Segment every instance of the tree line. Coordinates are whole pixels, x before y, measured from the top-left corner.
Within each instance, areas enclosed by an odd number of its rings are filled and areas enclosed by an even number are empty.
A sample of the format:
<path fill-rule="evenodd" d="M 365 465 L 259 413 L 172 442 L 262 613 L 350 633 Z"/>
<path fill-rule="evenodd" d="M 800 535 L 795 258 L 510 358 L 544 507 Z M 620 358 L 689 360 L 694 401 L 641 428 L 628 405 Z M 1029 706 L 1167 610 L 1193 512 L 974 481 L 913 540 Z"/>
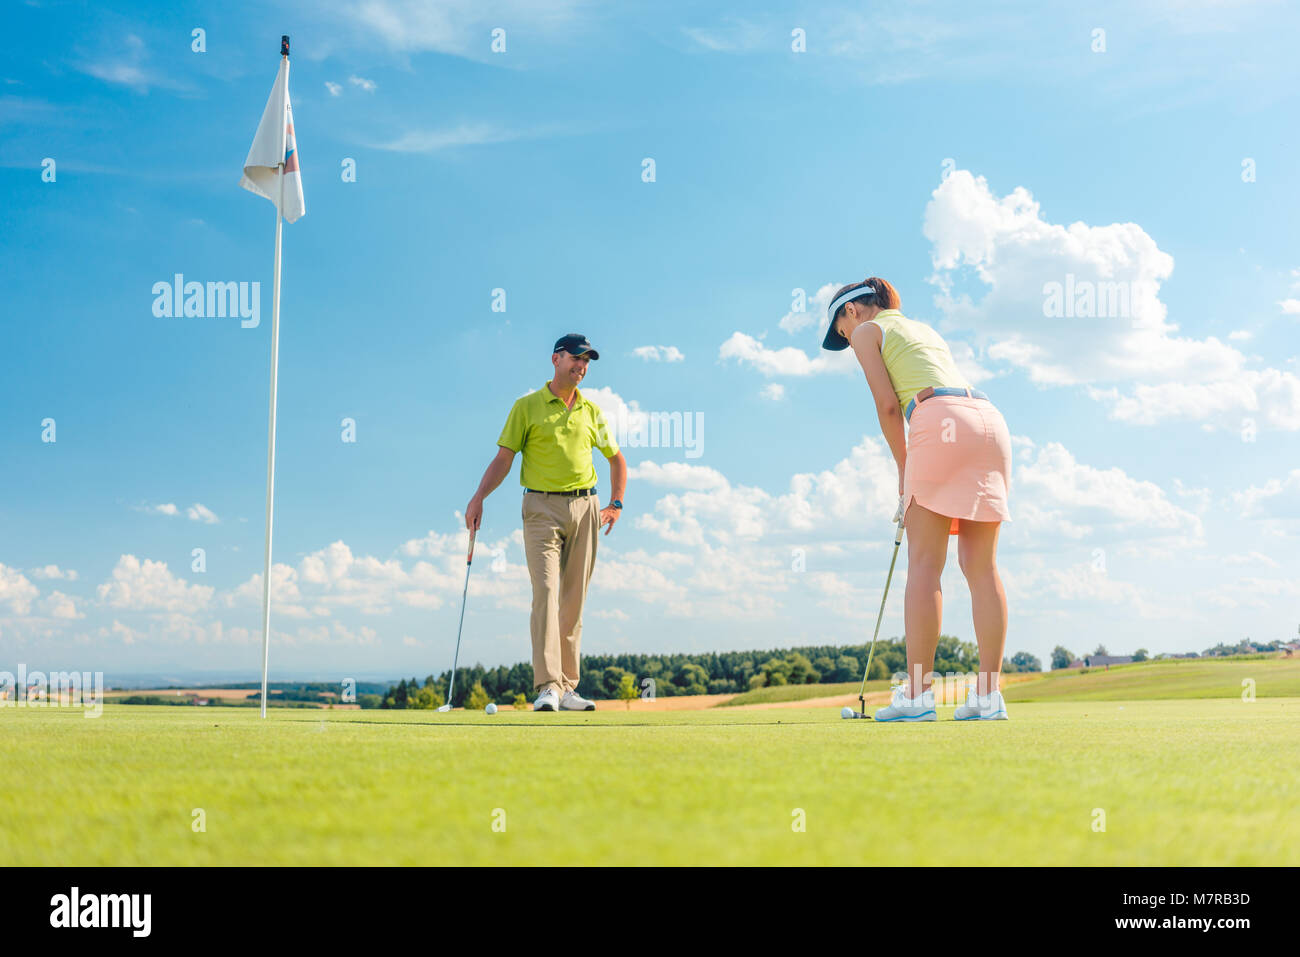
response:
<path fill-rule="evenodd" d="M 695 654 L 628 654 L 583 656 L 578 693 L 590 699 L 613 699 L 626 696 L 628 679 L 639 695 L 669 696 L 738 693 L 758 688 L 791 684 L 829 684 L 861 681 L 869 650 L 866 643 L 846 646 L 809 646 L 771 651 L 744 651 Z M 457 669 L 452 706 L 480 709 L 489 702 L 525 707 L 534 693 L 532 665 L 524 662 L 490 669 L 477 665 Z M 363 694 L 357 696 L 362 708 L 431 709 L 445 705 L 451 670 L 417 681 L 416 677 L 401 680 L 381 695 Z M 949 635 L 940 635 L 934 669 L 939 674 L 977 672 L 979 661 L 977 645 Z M 906 670 L 906 652 L 903 638 L 877 641 L 868 679 L 882 679 Z M 1025 651 L 1003 660 L 1003 672 L 1042 671 L 1041 661 Z"/>
<path fill-rule="evenodd" d="M 1281 640 L 1261 643 L 1253 643 L 1248 640 L 1244 640 L 1234 645 L 1229 645 L 1221 642 L 1200 653 L 1199 657 L 1220 657 L 1246 654 L 1276 652 L 1281 650 L 1286 643 Z M 1067 669 L 1072 661 L 1081 660 L 1063 646 L 1057 645 L 1053 650 L 1050 660 L 1052 670 Z M 1138 648 L 1131 656 L 1134 662 L 1143 662 L 1149 660 L 1150 654 L 1146 648 Z M 1106 656 L 1110 655 L 1103 643 L 1098 645 L 1090 656 Z M 1162 653 L 1155 658 L 1166 658 L 1172 656 Z M 1198 657 L 1194 653 L 1190 657 Z"/>

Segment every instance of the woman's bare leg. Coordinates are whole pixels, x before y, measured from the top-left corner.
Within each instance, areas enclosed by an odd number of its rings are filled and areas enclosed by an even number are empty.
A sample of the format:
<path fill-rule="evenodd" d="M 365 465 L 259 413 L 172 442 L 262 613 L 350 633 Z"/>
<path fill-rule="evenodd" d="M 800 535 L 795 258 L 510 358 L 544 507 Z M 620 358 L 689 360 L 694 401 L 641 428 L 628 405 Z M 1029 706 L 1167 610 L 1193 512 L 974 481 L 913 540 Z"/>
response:
<path fill-rule="evenodd" d="M 945 564 L 951 520 L 919 505 L 913 496 L 904 519 L 908 548 L 908 574 L 905 596 L 905 624 L 909 696 L 914 698 L 930 687 L 935 656 L 942 618 L 942 597 L 940 579 Z"/>
<path fill-rule="evenodd" d="M 958 549 L 960 566 L 970 586 L 973 617 L 980 658 L 977 694 L 987 694 L 1000 689 L 1000 672 L 1005 651 L 1008 615 L 1005 591 L 996 565 L 996 549 L 1001 522 L 976 522 L 962 519 L 960 523 Z"/>

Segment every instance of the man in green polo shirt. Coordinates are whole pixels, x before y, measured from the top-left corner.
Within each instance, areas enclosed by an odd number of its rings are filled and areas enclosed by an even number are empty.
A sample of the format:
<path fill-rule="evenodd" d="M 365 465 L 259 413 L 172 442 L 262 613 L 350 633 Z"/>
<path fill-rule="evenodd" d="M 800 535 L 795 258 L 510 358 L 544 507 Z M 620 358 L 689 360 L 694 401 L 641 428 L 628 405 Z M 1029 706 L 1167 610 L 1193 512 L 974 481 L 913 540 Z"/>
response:
<path fill-rule="evenodd" d="M 597 354 L 584 335 L 569 334 L 556 341 L 552 356 L 554 377 L 538 390 L 515 401 L 497 444 L 499 448 L 466 509 L 466 527 L 476 531 L 481 524 L 484 500 L 510 473 L 515 453 L 522 452 L 521 484 L 524 488 L 522 511 L 525 552 L 533 589 L 531 631 L 535 690 L 539 692 L 534 711 L 594 710 L 594 704 L 577 694 L 583 605 L 594 564 L 600 527 L 608 534 L 620 516 L 628 468 L 599 407 L 584 398 L 577 388 Z M 610 461 L 611 503 L 601 511 L 595 487 L 597 479 L 591 449 L 596 448 Z"/>

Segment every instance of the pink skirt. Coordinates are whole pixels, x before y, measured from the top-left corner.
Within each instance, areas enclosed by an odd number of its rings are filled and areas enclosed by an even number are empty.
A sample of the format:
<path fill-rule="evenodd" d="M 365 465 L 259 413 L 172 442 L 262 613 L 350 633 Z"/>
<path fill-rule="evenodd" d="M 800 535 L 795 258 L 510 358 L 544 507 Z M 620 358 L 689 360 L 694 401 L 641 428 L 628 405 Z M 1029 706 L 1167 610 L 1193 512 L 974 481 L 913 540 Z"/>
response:
<path fill-rule="evenodd" d="M 958 534 L 960 519 L 986 522 L 1011 521 L 1008 504 L 1011 457 L 1010 435 L 1003 416 L 989 400 L 964 396 L 937 395 L 915 405 L 910 418 L 904 474 L 904 507 L 914 501 L 929 510 L 952 518 L 949 534 Z"/>

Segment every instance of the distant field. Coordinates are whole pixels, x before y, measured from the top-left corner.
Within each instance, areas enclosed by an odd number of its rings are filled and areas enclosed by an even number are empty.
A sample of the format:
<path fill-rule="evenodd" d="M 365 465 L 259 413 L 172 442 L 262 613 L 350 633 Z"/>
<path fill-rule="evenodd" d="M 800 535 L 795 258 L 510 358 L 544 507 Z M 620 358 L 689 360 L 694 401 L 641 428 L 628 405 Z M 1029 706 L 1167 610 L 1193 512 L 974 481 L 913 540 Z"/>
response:
<path fill-rule="evenodd" d="M 1148 700 L 1211 697 L 1241 697 L 1244 678 L 1254 679 L 1256 697 L 1300 697 L 1300 658 L 1270 657 L 1250 658 L 1180 659 L 1153 661 L 1081 671 L 1076 669 L 1039 673 L 1007 673 L 1000 680 L 1008 702 L 1063 700 Z M 789 685 L 761 688 L 719 701 L 717 708 L 785 702 L 859 694 L 861 681 L 846 683 Z M 868 682 L 868 694 L 889 690 L 888 679 Z"/>
<path fill-rule="evenodd" d="M 231 705 L 235 704 L 260 706 L 260 692 L 255 690 L 232 688 L 166 688 L 162 689 L 112 689 L 104 692 L 105 702 L 136 696 L 172 698 L 183 704 L 186 698 L 202 698 L 218 700 Z M 360 706 L 355 703 L 336 702 L 292 702 L 298 707 L 332 708 L 338 710 L 359 710 Z M 268 697 L 268 707 L 282 706 L 286 703 L 273 692 Z"/>
<path fill-rule="evenodd" d="M 0 709 L 0 761 L 10 785 L 0 791 L 0 859 L 12 865 L 465 864 L 521 866 L 554 859 L 562 846 L 564 864 L 964 864 L 968 863 L 1117 865 L 1300 864 L 1300 775 L 1300 709 L 1291 698 L 1263 698 L 1249 703 L 1228 697 L 1200 701 L 1029 702 L 1016 705 L 1010 722 L 892 725 L 840 720 L 831 709 L 550 712 L 272 711 L 265 721 L 252 710 L 107 705 L 96 720 L 69 709 Z M 196 808 L 204 812 L 206 831 L 191 830 Z"/>
<path fill-rule="evenodd" d="M 1244 680 L 1253 678 L 1256 697 L 1300 697 L 1300 658 L 1269 657 L 1264 658 L 1194 659 L 1171 659 L 1113 666 L 1109 669 L 1092 669 L 1085 675 L 1074 669 L 1047 673 L 1041 680 L 1008 686 L 1004 696 L 1008 702 L 1066 700 L 1104 700 L 1218 698 L 1242 698 Z"/>

